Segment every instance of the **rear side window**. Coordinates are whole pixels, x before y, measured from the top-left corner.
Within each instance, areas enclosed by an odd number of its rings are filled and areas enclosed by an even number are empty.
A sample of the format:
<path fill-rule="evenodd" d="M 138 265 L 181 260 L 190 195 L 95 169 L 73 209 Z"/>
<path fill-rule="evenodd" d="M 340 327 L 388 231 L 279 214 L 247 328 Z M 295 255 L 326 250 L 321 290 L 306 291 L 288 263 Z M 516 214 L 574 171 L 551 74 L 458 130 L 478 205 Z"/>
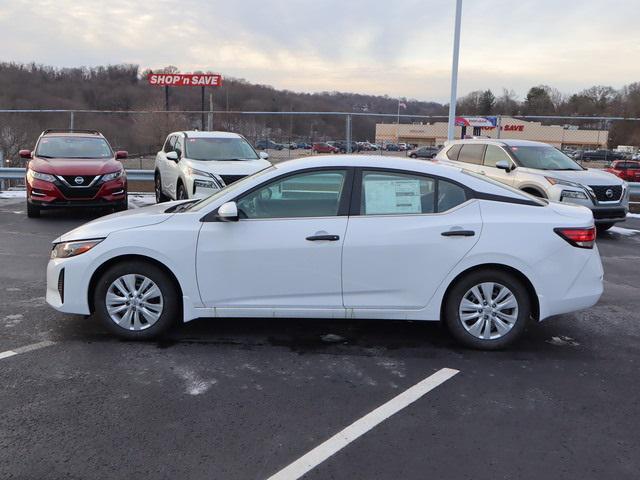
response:
<path fill-rule="evenodd" d="M 381 215 L 435 213 L 435 180 L 431 178 L 415 175 L 389 172 L 363 171 L 362 184 L 361 215 Z"/>
<path fill-rule="evenodd" d="M 437 212 L 444 212 L 453 208 L 465 202 L 467 199 L 466 193 L 464 189 L 458 185 L 447 181 L 439 180 L 438 183 L 438 191 Z"/>
<path fill-rule="evenodd" d="M 485 144 L 465 144 L 460 151 L 458 158 L 458 162 L 459 161 L 472 164 L 481 164 L 483 157 L 485 148 Z"/>
<path fill-rule="evenodd" d="M 446 154 L 449 159 L 454 160 L 458 160 L 458 156 L 462 146 L 461 144 L 455 144 L 457 145 L 453 145 L 450 149 L 449 148 Z"/>

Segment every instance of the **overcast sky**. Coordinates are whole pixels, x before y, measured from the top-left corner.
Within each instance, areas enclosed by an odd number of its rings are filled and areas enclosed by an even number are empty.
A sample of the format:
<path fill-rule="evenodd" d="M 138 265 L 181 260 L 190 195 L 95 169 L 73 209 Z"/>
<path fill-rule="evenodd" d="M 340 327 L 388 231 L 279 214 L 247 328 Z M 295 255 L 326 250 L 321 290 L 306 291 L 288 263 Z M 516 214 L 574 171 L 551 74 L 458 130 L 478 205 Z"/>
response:
<path fill-rule="evenodd" d="M 198 69 L 217 71 L 225 75 L 296 91 L 345 91 L 402 96 L 424 100 L 448 101 L 455 0 L 137 0 L 0 0 L 0 61 L 33 62 L 57 66 L 91 66 L 125 62 L 138 64 L 143 69 L 174 65 L 186 72 Z M 464 0 L 460 63 L 459 94 L 490 88 L 497 94 L 504 87 L 514 89 L 521 99 L 530 86 L 545 83 L 568 93 L 600 83 L 617 87 L 640 80 L 640 0 Z"/>

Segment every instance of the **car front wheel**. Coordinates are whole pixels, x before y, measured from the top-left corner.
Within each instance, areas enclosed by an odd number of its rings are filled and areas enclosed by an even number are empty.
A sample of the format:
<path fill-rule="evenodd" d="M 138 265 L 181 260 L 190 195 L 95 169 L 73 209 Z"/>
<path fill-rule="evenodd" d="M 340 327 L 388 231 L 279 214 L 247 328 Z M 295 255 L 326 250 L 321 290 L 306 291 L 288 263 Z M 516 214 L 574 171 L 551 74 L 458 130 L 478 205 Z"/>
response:
<path fill-rule="evenodd" d="M 94 290 L 94 303 L 96 313 L 103 324 L 109 331 L 122 338 L 136 340 L 144 340 L 157 337 L 169 329 L 178 319 L 180 303 L 176 286 L 172 280 L 164 271 L 155 265 L 143 261 L 122 262 L 108 269 L 99 279 Z"/>
<path fill-rule="evenodd" d="M 516 276 L 500 270 L 487 269 L 472 272 L 460 279 L 453 287 L 447 297 L 444 310 L 446 324 L 450 332 L 459 342 L 468 347 L 485 350 L 493 350 L 507 347 L 517 340 L 524 332 L 531 313 L 531 302 L 526 288 Z"/>
<path fill-rule="evenodd" d="M 162 203 L 167 201 L 168 197 L 163 193 L 162 188 L 162 184 L 161 177 L 159 173 L 156 173 L 154 180 L 154 186 L 156 201 L 156 203 Z"/>
<path fill-rule="evenodd" d="M 29 202 L 27 202 L 27 214 L 28 218 L 36 218 L 40 217 L 40 213 L 41 213 L 39 208 L 33 205 Z"/>

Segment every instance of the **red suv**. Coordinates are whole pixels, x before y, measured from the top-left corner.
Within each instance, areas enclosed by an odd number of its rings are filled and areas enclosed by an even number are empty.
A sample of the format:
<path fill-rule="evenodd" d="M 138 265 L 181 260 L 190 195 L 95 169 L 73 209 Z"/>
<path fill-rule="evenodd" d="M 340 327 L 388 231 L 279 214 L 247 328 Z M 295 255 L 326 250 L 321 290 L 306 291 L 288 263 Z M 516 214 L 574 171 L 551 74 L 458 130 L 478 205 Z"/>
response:
<path fill-rule="evenodd" d="M 605 172 L 606 171 L 613 174 L 626 181 L 631 182 L 640 182 L 640 162 L 636 161 L 622 160 L 612 162 L 608 168 L 605 168 Z"/>
<path fill-rule="evenodd" d="M 27 211 L 28 217 L 38 217 L 42 209 L 68 207 L 110 207 L 118 211 L 127 210 L 127 179 L 122 163 L 117 160 L 127 158 L 127 151 L 114 152 L 105 137 L 97 131 L 89 130 L 56 130 L 50 129 L 44 131 L 38 139 L 34 151 L 24 150 L 19 151 L 20 156 L 29 160 L 26 171 Z"/>
<path fill-rule="evenodd" d="M 321 142 L 319 143 L 314 143 L 312 147 L 312 151 L 318 153 L 338 153 L 339 149 L 327 143 Z"/>

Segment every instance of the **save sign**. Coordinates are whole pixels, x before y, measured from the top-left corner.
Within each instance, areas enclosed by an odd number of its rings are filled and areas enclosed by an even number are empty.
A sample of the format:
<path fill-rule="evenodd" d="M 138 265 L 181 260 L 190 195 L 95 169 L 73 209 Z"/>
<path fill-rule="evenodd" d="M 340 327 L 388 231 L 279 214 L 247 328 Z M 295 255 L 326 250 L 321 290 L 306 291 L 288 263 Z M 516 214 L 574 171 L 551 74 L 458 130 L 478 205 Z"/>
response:
<path fill-rule="evenodd" d="M 178 74 L 150 73 L 147 77 L 148 82 L 150 85 L 161 86 L 199 86 L 203 87 L 208 86 L 217 87 L 222 85 L 222 76 L 218 74 Z"/>

